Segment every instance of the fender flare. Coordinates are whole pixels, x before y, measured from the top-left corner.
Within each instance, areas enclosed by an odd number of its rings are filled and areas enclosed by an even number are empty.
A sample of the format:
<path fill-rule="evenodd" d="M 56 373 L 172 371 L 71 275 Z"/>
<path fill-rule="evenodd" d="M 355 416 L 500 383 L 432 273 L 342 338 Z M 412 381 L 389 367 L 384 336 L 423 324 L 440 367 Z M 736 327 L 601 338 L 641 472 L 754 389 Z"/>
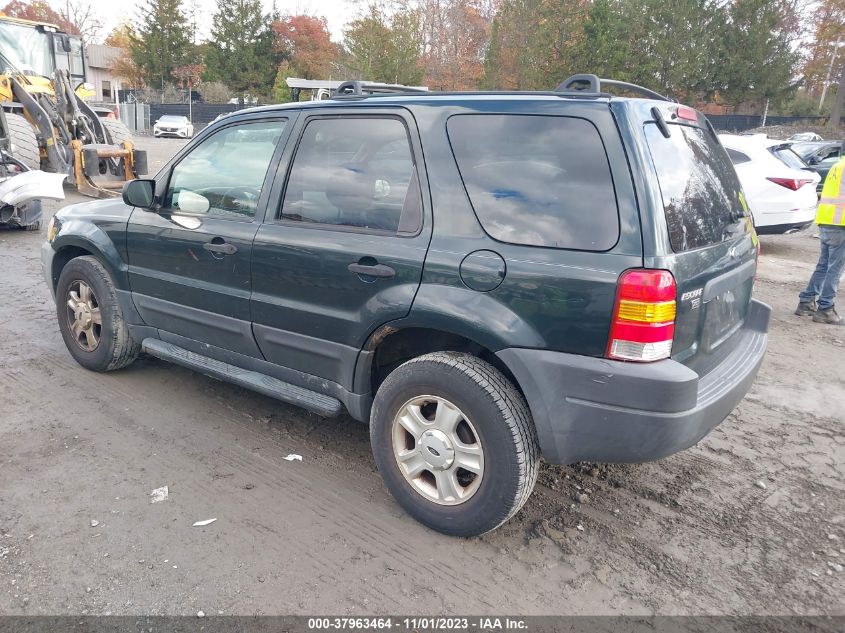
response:
<path fill-rule="evenodd" d="M 117 290 L 129 291 L 128 265 L 124 262 L 110 238 L 98 227 L 90 223 L 71 220 L 63 224 L 60 233 L 53 242 L 52 246 L 57 255 L 53 260 L 53 268 L 51 274 L 54 290 L 61 272 L 55 268 L 59 263 L 63 267 L 67 260 L 58 256 L 64 248 L 75 247 L 89 252 L 94 256 L 105 266 L 113 280 Z"/>

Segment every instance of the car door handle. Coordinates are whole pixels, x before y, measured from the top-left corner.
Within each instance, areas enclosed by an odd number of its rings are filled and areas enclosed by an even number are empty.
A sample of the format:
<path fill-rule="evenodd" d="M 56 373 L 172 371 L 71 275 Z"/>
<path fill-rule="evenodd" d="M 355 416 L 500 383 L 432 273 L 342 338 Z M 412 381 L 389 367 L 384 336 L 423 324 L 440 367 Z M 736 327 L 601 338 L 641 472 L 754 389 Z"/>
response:
<path fill-rule="evenodd" d="M 391 278 L 395 276 L 396 272 L 392 267 L 382 264 L 369 265 L 357 263 L 348 264 L 348 270 L 353 273 L 365 276 L 381 278 Z"/>
<path fill-rule="evenodd" d="M 238 250 L 236 246 L 222 241 L 218 242 L 211 241 L 203 244 L 203 248 L 209 252 L 230 255 L 235 254 Z"/>

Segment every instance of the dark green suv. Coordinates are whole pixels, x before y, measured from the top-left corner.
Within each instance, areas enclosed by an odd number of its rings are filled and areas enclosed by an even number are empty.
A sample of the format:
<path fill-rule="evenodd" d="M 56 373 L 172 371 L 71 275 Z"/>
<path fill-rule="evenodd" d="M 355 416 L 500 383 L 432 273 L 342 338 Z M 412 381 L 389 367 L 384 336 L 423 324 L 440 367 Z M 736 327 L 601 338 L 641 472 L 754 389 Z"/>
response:
<path fill-rule="evenodd" d="M 131 181 L 120 198 L 69 206 L 54 216 L 42 254 L 45 277 L 56 298 L 59 326 L 69 351 L 81 365 L 96 372 L 123 368 L 144 352 L 328 416 L 347 414 L 370 425 L 374 458 L 390 492 L 410 514 L 433 528 L 452 535 L 477 535 L 495 528 L 517 512 L 533 490 L 541 456 L 551 463 L 652 461 L 693 445 L 724 419 L 748 391 L 765 353 L 770 309 L 751 298 L 758 245 L 732 164 L 704 115 L 636 86 L 621 85 L 646 97 L 613 97 L 602 90 L 619 84 L 580 74 L 547 93 L 365 94 L 352 83 L 333 100 L 244 110 L 213 123 L 174 157 L 153 180 Z"/>

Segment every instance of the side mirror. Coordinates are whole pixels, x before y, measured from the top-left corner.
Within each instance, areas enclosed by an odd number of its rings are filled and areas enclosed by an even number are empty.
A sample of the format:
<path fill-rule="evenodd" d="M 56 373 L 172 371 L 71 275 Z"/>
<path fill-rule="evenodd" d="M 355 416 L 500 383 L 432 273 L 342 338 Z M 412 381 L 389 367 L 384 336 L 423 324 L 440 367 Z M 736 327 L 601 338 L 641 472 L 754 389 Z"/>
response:
<path fill-rule="evenodd" d="M 131 206 L 149 209 L 153 206 L 155 187 L 155 180 L 137 179 L 126 182 L 122 191 L 122 197 L 125 204 Z"/>
<path fill-rule="evenodd" d="M 71 52 L 72 50 L 70 39 L 67 35 L 59 35 L 60 39 L 61 47 L 64 52 Z"/>

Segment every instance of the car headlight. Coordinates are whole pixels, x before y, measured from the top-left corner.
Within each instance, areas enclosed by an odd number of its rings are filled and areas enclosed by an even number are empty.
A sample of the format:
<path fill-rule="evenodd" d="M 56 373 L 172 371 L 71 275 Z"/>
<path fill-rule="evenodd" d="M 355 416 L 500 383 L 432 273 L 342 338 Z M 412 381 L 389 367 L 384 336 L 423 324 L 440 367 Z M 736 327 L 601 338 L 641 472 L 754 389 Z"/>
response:
<path fill-rule="evenodd" d="M 61 228 L 61 222 L 54 216 L 48 221 L 47 232 L 47 240 L 52 243 L 58 234 Z"/>

